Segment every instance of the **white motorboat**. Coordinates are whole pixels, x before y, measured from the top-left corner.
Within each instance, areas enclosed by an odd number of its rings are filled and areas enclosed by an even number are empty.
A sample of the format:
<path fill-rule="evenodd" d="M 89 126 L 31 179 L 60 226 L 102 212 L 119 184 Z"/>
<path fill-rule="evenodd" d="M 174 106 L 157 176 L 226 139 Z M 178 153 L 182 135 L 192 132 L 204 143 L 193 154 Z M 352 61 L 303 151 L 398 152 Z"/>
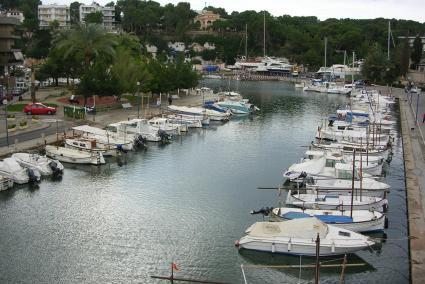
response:
<path fill-rule="evenodd" d="M 305 193 L 301 193 L 301 190 L 289 190 L 286 200 L 286 204 L 303 208 L 330 210 L 351 210 L 351 202 L 352 204 L 353 210 L 373 210 L 382 212 L 386 210 L 388 202 L 386 198 L 367 196 L 361 196 L 358 194 L 353 195 L 353 203 L 351 200 L 351 195 L 325 194 L 312 191 L 308 191 L 304 190 Z"/>
<path fill-rule="evenodd" d="M 314 217 L 327 224 L 331 224 L 336 227 L 342 228 L 356 232 L 375 232 L 384 230 L 385 224 L 385 215 L 377 211 L 361 210 L 353 210 L 352 212 L 349 210 L 333 210 L 311 209 L 307 209 L 282 207 L 272 209 L 272 216 L 284 220 L 291 220 Z"/>
<path fill-rule="evenodd" d="M 11 158 L 6 158 L 2 161 L 0 161 L 0 175 L 4 176 L 4 177 L 12 179 L 14 183 L 20 184 L 24 184 L 30 182 L 39 182 L 41 178 L 41 173 L 34 169 L 28 169 L 21 167 L 15 159 Z"/>
<path fill-rule="evenodd" d="M 316 190 L 334 192 L 344 192 L 348 195 L 352 189 L 352 166 L 348 164 L 337 163 L 335 166 L 336 178 L 324 177 L 313 177 L 307 178 L 306 183 L 306 188 Z M 377 181 L 372 178 L 359 178 L 358 174 L 359 173 L 355 172 L 354 186 L 354 190 L 360 191 L 361 190 L 364 195 L 373 196 L 380 196 L 391 189 L 389 185 L 385 183 Z"/>
<path fill-rule="evenodd" d="M 332 82 L 328 82 L 325 84 L 327 88 L 326 92 L 328 93 L 337 94 L 341 94 L 346 95 L 350 93 L 351 91 L 351 89 L 349 88 L 345 88 L 344 86 L 338 87 L 336 83 Z"/>
<path fill-rule="evenodd" d="M 337 178 L 337 171 L 335 170 L 335 166 L 340 163 L 346 164 L 352 166 L 352 157 L 350 161 L 345 160 L 343 155 L 333 152 L 314 151 L 310 150 L 306 152 L 306 158 L 302 159 L 300 163 L 293 164 L 284 172 L 283 176 L 291 181 L 299 182 L 300 181 L 307 177 Z M 356 175 L 360 175 L 359 169 L 362 169 L 362 178 L 370 178 L 373 176 L 378 176 L 382 174 L 382 164 L 367 162 L 366 159 L 359 161 L 356 158 L 355 167 Z"/>
<path fill-rule="evenodd" d="M 162 131 L 159 131 L 153 127 L 149 124 L 147 119 L 133 119 L 126 121 L 122 121 L 108 125 L 107 129 L 113 132 L 116 132 L 124 125 L 127 132 L 131 134 L 139 135 L 145 140 L 151 142 L 161 142 L 159 141 L 165 142 L 170 140 L 171 136 L 166 133 Z"/>
<path fill-rule="evenodd" d="M 13 180 L 10 178 L 3 176 L 0 175 L 0 191 L 4 191 L 12 187 L 13 187 Z"/>
<path fill-rule="evenodd" d="M 352 154 L 355 148 L 358 156 L 362 152 L 363 157 L 370 156 L 375 156 L 379 157 L 383 159 L 387 159 L 389 152 L 387 147 L 375 147 L 370 144 L 368 149 L 366 145 L 361 145 L 357 143 L 350 143 L 343 141 L 339 143 L 332 143 L 328 144 L 316 143 L 312 142 L 313 149 L 327 150 L 330 151 L 337 150 L 341 152 L 344 156 Z"/>
<path fill-rule="evenodd" d="M 53 146 L 54 145 L 47 145 L 45 148 L 47 156 L 60 161 L 63 162 L 75 164 L 89 164 L 98 165 L 105 164 L 105 160 L 101 152 L 89 152 L 81 150 L 69 148 Z"/>
<path fill-rule="evenodd" d="M 160 130 L 170 135 L 180 135 L 182 131 L 183 132 L 187 132 L 189 130 L 188 129 L 187 125 L 183 124 L 174 124 L 169 122 L 167 118 L 159 117 L 155 117 L 149 120 L 148 119 L 148 124 L 156 130 L 158 131 Z"/>
<path fill-rule="evenodd" d="M 167 120 L 174 124 L 183 124 L 187 125 L 188 128 L 203 128 L 202 119 L 185 117 L 182 115 L 167 115 Z"/>
<path fill-rule="evenodd" d="M 287 254 L 311 256 L 316 256 L 316 237 L 320 236 L 320 256 L 324 256 L 337 255 L 351 253 L 367 248 L 375 244 L 373 240 L 358 233 L 326 224 L 315 218 L 305 218 L 280 222 L 258 222 L 250 226 L 246 231 L 246 235 L 236 242 L 236 246 L 244 249 Z"/>
<path fill-rule="evenodd" d="M 115 157 L 117 156 L 122 152 L 118 150 L 116 145 L 106 144 L 104 144 L 93 138 L 77 137 L 73 137 L 75 138 L 66 138 L 65 141 L 65 147 L 68 148 L 76 149 L 84 151 L 93 152 L 101 152 L 103 156 L 110 156 Z"/>
<path fill-rule="evenodd" d="M 22 167 L 38 171 L 41 175 L 45 176 L 54 175 L 62 175 L 64 168 L 62 164 L 57 160 L 53 160 L 45 156 L 40 155 L 35 153 L 31 154 L 27 153 L 12 153 L 12 158 L 16 160 Z"/>
<path fill-rule="evenodd" d="M 230 118 L 231 114 L 230 110 L 229 112 L 224 112 L 224 113 L 216 111 L 209 109 L 194 107 L 192 107 L 180 106 L 171 105 L 167 107 L 168 110 L 174 113 L 182 114 L 192 116 L 196 116 L 207 117 L 212 121 L 228 121 Z"/>
<path fill-rule="evenodd" d="M 298 179 L 301 175 L 301 177 L 306 174 L 310 176 L 323 176 L 336 178 L 336 173 L 334 168 L 337 163 L 341 163 L 352 164 L 353 158 L 347 155 L 343 155 L 338 151 L 320 151 L 308 150 L 305 154 L 305 158 L 301 160 L 301 162 L 290 166 L 283 176 L 292 180 Z M 363 177 L 380 176 L 382 173 L 382 159 L 378 160 L 378 157 L 374 157 L 369 160 L 365 156 L 361 160 L 356 157 L 355 164 L 356 171 L 362 170 Z"/>
<path fill-rule="evenodd" d="M 244 100 L 238 101 L 228 100 L 224 100 L 226 101 L 219 101 L 216 103 L 219 107 L 230 110 L 233 114 L 250 114 L 260 109 L 256 107 L 256 106 Z"/>
<path fill-rule="evenodd" d="M 71 128 L 75 131 L 81 132 L 83 137 L 89 138 L 93 138 L 102 143 L 103 144 L 111 146 L 116 146 L 118 150 L 130 151 L 134 149 L 136 143 L 144 143 L 140 139 L 133 134 L 128 133 L 124 131 L 119 130 L 115 133 L 105 130 L 87 125 L 81 125 L 83 126 L 78 126 Z"/>

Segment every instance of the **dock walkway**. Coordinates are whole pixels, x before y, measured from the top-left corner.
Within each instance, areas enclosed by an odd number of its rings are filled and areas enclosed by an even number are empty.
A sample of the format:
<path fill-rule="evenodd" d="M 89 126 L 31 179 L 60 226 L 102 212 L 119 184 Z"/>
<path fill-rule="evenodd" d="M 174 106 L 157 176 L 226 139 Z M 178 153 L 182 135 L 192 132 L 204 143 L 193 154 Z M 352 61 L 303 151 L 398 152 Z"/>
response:
<path fill-rule="evenodd" d="M 405 179 L 407 199 L 408 217 L 410 259 L 411 279 L 411 283 L 425 283 L 425 139 L 424 141 L 425 126 L 422 120 L 422 116 L 418 114 L 418 121 L 416 121 L 416 109 L 420 111 L 425 105 L 425 99 L 422 99 L 422 105 L 420 102 L 418 108 L 416 108 L 416 101 L 412 100 L 412 105 L 410 100 L 403 90 L 398 89 L 392 93 L 399 99 L 402 133 L 403 149 L 405 172 Z"/>

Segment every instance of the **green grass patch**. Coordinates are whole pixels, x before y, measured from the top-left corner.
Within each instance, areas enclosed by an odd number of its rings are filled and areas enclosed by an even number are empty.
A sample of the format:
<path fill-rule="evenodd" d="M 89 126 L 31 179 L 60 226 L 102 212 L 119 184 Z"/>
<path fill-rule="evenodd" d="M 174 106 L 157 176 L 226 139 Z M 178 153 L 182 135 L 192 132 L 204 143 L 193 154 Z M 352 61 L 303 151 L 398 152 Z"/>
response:
<path fill-rule="evenodd" d="M 18 103 L 18 104 L 9 105 L 7 106 L 7 110 L 11 112 L 22 112 L 24 108 L 27 104 Z M 44 105 L 53 107 L 57 107 L 58 105 L 54 103 L 43 103 Z"/>

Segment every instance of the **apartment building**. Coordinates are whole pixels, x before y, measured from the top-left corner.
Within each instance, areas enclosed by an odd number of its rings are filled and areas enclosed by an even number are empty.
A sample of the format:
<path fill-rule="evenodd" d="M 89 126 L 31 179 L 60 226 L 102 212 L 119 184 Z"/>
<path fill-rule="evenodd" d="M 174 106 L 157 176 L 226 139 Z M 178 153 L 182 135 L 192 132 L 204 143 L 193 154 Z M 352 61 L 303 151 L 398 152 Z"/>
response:
<path fill-rule="evenodd" d="M 70 7 L 65 5 L 58 5 L 52 4 L 54 5 L 38 5 L 38 16 L 39 24 L 40 28 L 48 28 L 53 21 L 57 21 L 60 28 L 70 28 Z"/>
<path fill-rule="evenodd" d="M 21 50 L 14 48 L 15 40 L 20 38 L 18 30 L 20 23 L 18 19 L 11 17 L 7 17 L 3 15 L 0 15 L 0 75 L 7 74 L 10 67 L 14 65 L 21 64 L 23 63 L 23 57 Z"/>
<path fill-rule="evenodd" d="M 100 12 L 103 14 L 103 25 L 105 29 L 110 30 L 114 30 L 115 28 L 115 7 L 104 7 L 94 2 L 90 5 L 81 5 L 79 8 L 80 20 L 83 24 L 86 16 L 91 13 Z"/>

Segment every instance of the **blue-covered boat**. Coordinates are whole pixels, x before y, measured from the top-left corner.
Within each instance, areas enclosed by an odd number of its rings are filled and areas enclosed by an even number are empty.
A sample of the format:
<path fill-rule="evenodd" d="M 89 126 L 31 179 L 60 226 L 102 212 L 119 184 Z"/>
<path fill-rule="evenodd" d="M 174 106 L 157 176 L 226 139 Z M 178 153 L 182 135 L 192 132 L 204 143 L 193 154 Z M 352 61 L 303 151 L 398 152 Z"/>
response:
<path fill-rule="evenodd" d="M 343 211 L 337 210 L 325 210 L 305 209 L 297 208 L 282 207 L 272 209 L 272 216 L 284 220 L 290 220 L 315 217 L 327 224 L 330 224 L 338 227 L 357 232 L 371 232 L 384 230 L 385 224 L 385 215 L 377 211 L 363 210 L 353 210 L 352 213 L 348 210 Z"/>

